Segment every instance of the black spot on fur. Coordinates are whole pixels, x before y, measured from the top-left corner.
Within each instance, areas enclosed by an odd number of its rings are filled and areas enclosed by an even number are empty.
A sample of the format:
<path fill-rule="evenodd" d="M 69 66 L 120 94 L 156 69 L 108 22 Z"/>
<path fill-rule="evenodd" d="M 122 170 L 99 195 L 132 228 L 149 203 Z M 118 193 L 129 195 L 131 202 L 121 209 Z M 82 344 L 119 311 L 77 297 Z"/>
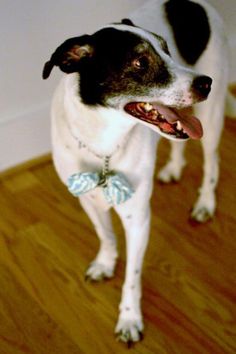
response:
<path fill-rule="evenodd" d="M 193 65 L 195 64 L 203 52 L 206 48 L 210 37 L 210 28 L 208 18 L 206 13 L 202 6 L 198 4 L 191 1 L 185 0 L 170 0 L 165 3 L 165 9 L 167 18 L 172 28 L 175 40 L 179 51 L 182 56 L 187 63 Z"/>

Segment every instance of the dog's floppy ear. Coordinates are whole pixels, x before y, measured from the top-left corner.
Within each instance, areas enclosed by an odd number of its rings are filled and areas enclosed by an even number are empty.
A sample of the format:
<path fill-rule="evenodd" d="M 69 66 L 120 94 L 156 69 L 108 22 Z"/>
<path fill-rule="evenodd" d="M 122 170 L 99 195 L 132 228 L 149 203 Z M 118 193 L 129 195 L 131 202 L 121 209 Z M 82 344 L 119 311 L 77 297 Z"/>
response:
<path fill-rule="evenodd" d="M 92 56 L 94 51 L 91 41 L 91 36 L 87 35 L 83 35 L 85 36 L 71 38 L 67 40 L 59 46 L 56 50 L 52 55 L 49 61 L 45 63 L 42 75 L 44 80 L 49 77 L 52 70 L 54 66 L 58 66 L 62 71 L 66 73 L 70 73 L 78 71 L 80 66 L 81 61 Z"/>

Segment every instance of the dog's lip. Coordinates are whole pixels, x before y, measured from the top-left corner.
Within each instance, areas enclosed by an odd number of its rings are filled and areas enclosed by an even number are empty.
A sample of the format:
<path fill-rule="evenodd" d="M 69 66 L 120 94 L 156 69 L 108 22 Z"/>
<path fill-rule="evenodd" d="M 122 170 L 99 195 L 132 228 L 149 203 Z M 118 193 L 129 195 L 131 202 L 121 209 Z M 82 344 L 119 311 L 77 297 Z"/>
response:
<path fill-rule="evenodd" d="M 149 125 L 153 128 L 158 128 L 158 133 L 161 128 L 162 133 L 169 135 L 175 136 L 176 139 L 185 139 L 189 138 L 196 139 L 200 139 L 203 135 L 203 131 L 202 126 L 198 118 L 195 117 L 191 114 L 185 110 L 174 107 L 170 107 L 166 106 L 156 103 L 150 102 L 151 103 L 141 102 L 131 102 L 126 104 L 124 108 L 125 111 L 135 117 L 141 120 Z M 176 130 L 177 122 L 181 124 L 182 131 Z M 144 108 L 147 104 L 150 107 L 148 111 Z"/>

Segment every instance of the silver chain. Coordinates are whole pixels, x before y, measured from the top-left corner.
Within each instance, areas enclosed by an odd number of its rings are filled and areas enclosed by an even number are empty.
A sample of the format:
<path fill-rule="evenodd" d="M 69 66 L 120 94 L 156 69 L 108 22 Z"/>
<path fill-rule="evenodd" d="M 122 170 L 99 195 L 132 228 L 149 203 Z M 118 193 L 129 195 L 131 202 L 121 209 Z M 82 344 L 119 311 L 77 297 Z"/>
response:
<path fill-rule="evenodd" d="M 118 145 L 114 152 L 111 155 L 103 156 L 96 153 L 92 150 L 76 136 L 75 136 L 70 128 L 69 124 L 68 126 L 69 130 L 72 136 L 78 143 L 78 148 L 80 149 L 84 148 L 86 149 L 92 154 L 98 158 L 103 160 L 103 165 L 102 170 L 100 174 L 100 178 L 99 185 L 104 187 L 107 183 L 107 177 L 112 174 L 114 173 L 109 168 L 111 157 L 119 150 L 120 146 L 121 145 Z"/>
<path fill-rule="evenodd" d="M 107 177 L 112 174 L 112 171 L 110 171 L 109 166 L 111 156 L 105 156 L 103 159 L 103 166 L 102 171 L 100 175 L 100 178 L 99 185 L 105 187 L 107 184 Z"/>
<path fill-rule="evenodd" d="M 118 145 L 114 152 L 111 155 L 103 157 L 105 156 L 98 154 L 91 149 L 82 141 L 75 135 L 73 134 L 72 129 L 71 131 L 69 124 L 68 126 L 69 130 L 73 138 L 77 141 L 79 150 L 80 149 L 84 148 L 86 149 L 92 154 L 96 157 L 105 161 L 103 162 L 108 161 L 106 162 L 109 166 L 109 159 L 119 150 L 120 146 L 121 145 Z"/>
<path fill-rule="evenodd" d="M 109 172 L 109 168 L 110 158 L 112 157 L 108 156 L 105 156 L 103 160 L 103 167 L 102 174 L 105 175 Z"/>

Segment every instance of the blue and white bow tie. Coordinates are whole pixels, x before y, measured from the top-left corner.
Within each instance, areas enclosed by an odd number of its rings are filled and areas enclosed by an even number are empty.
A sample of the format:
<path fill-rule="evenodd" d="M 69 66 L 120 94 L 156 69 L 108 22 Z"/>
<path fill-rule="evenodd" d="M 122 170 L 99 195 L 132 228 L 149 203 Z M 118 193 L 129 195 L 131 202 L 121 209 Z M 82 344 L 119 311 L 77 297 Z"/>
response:
<path fill-rule="evenodd" d="M 90 172 L 78 173 L 74 174 L 69 177 L 67 185 L 70 192 L 76 197 L 78 197 L 92 190 L 97 187 L 102 187 L 105 198 L 109 204 L 114 205 L 118 205 L 125 202 L 132 197 L 134 191 L 128 182 L 125 178 L 121 173 L 115 173 L 110 171 L 107 173 Z"/>

